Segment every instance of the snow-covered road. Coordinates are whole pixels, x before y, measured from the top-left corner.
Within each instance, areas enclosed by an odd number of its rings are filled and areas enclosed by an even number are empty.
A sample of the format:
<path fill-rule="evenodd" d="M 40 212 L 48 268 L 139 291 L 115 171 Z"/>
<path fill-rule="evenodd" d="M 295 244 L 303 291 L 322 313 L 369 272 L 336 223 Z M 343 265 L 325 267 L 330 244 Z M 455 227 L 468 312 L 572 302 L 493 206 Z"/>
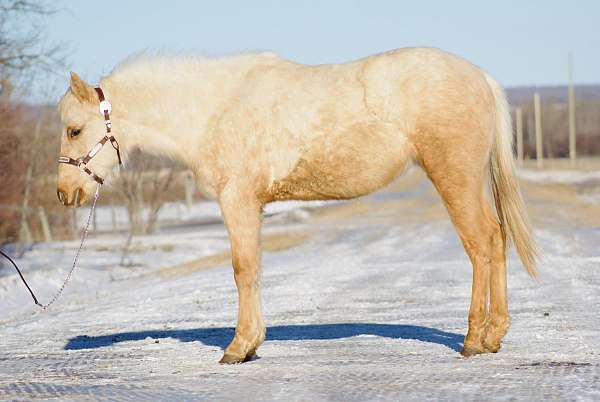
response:
<path fill-rule="evenodd" d="M 437 196 L 420 172 L 413 171 L 385 191 L 351 203 L 339 203 L 271 216 L 265 220 L 263 266 L 263 307 L 269 333 L 255 360 L 241 365 L 223 366 L 216 363 L 233 334 L 237 307 L 235 287 L 227 259 L 228 243 L 223 225 L 207 225 L 185 233 L 158 235 L 136 239 L 130 267 L 118 267 L 120 239 L 92 238 L 72 283 L 62 298 L 47 312 L 37 311 L 13 273 L 0 277 L 0 399 L 215 400 L 530 400 L 600 400 L 600 205 L 582 198 L 576 183 L 525 183 L 525 190 L 543 257 L 539 282 L 529 279 L 512 252 L 509 266 L 509 290 L 512 325 L 499 353 L 463 359 L 458 355 L 466 329 L 471 280 L 471 266 Z M 20 260 L 35 287 L 46 301 L 64 277 L 76 242 L 62 242 L 36 246 Z M 59 264 L 63 269 L 46 268 L 46 263 Z"/>

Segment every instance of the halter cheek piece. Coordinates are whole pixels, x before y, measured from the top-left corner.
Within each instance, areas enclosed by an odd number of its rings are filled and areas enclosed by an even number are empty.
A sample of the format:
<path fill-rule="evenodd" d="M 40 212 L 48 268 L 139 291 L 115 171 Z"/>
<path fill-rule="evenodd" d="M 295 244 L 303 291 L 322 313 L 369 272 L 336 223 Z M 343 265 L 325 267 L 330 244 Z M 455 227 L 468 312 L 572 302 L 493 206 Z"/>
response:
<path fill-rule="evenodd" d="M 106 128 L 106 135 L 83 157 L 76 159 L 66 156 L 60 156 L 57 162 L 68 164 L 75 166 L 92 178 L 92 179 L 102 186 L 104 179 L 99 176 L 90 170 L 87 166 L 89 162 L 103 147 L 109 141 L 117 154 L 119 165 L 122 165 L 122 163 L 119 146 L 118 142 L 111 133 L 111 126 L 110 113 L 112 109 L 111 103 L 105 99 L 104 93 L 100 87 L 94 87 L 97 93 L 100 101 L 99 109 L 101 114 L 103 115 Z"/>

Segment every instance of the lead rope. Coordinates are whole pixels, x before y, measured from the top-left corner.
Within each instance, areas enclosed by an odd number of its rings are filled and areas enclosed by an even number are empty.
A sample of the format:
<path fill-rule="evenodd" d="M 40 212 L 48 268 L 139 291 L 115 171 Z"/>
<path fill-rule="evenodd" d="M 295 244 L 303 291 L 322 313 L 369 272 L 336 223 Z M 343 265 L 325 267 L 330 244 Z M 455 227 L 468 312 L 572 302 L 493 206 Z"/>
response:
<path fill-rule="evenodd" d="M 87 167 L 88 162 L 100 151 L 107 141 L 109 141 L 117 153 L 119 165 L 122 165 L 121 155 L 118 143 L 111 132 L 112 128 L 110 117 L 110 113 L 112 108 L 111 104 L 105 97 L 102 90 L 99 86 L 95 88 L 98 95 L 100 112 L 104 118 L 106 129 L 106 134 L 85 156 L 78 159 L 74 159 L 66 156 L 60 156 L 57 162 L 73 165 L 77 167 L 98 183 L 92 206 L 84 229 L 82 235 L 81 242 L 74 258 L 72 266 L 62 285 L 51 300 L 46 305 L 40 304 L 34 293 L 27 283 L 16 263 L 5 253 L 0 250 L 1 255 L 8 259 L 17 271 L 20 277 L 32 296 L 35 304 L 45 310 L 55 302 L 60 297 L 69 281 L 77 265 L 78 259 L 87 237 L 91 220 L 99 195 L 100 188 L 104 180 Z"/>
<path fill-rule="evenodd" d="M 82 234 L 80 245 L 75 255 L 72 266 L 62 285 L 52 298 L 47 304 L 41 304 L 36 297 L 34 293 L 26 281 L 23 275 L 15 262 L 6 254 L 0 250 L 0 254 L 9 260 L 17 271 L 24 284 L 30 292 L 35 304 L 42 308 L 44 310 L 48 309 L 54 302 L 56 302 L 63 292 L 70 280 L 73 273 L 76 268 L 79 256 L 83 248 L 89 232 L 89 228 L 99 195 L 100 186 L 98 184 L 88 218 Z"/>

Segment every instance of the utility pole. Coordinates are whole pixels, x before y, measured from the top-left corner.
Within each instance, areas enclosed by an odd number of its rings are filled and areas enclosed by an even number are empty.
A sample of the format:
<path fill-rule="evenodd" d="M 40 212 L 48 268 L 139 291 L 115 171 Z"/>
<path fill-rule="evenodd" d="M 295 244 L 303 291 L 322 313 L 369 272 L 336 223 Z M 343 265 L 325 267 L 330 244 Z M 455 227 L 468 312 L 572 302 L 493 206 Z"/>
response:
<path fill-rule="evenodd" d="M 573 57 L 570 51 L 568 59 L 568 74 L 569 78 L 568 91 L 569 113 L 569 154 L 570 162 L 571 166 L 575 166 L 576 162 L 576 133 L 575 110 L 575 98 L 573 80 Z"/>
<path fill-rule="evenodd" d="M 542 136 L 541 113 L 540 96 L 537 90 L 534 94 L 534 107 L 535 123 L 536 145 L 536 152 L 537 168 L 543 168 L 543 149 Z"/>
<path fill-rule="evenodd" d="M 517 146 L 517 154 L 518 166 L 521 167 L 523 166 L 523 132 L 522 111 L 522 107 L 517 107 L 515 113 L 516 126 Z"/>

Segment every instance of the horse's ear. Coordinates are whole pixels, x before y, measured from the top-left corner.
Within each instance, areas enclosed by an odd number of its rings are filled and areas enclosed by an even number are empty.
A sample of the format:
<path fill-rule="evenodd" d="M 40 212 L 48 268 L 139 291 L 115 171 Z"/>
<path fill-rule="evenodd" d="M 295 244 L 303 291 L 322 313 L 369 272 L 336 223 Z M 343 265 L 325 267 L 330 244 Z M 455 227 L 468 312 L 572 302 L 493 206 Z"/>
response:
<path fill-rule="evenodd" d="M 70 73 L 71 78 L 70 85 L 70 89 L 77 99 L 83 103 L 88 102 L 93 103 L 96 98 L 95 95 L 94 89 L 80 78 L 74 71 Z"/>

